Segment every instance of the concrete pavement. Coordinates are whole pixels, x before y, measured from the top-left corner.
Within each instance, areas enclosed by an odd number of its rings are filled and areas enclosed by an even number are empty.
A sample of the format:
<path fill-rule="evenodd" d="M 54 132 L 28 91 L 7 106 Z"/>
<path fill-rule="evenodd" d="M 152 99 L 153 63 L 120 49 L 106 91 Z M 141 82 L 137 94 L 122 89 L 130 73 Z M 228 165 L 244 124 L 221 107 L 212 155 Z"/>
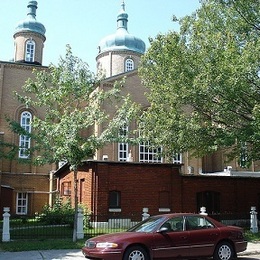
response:
<path fill-rule="evenodd" d="M 0 259 L 7 260 L 67 260 L 71 259 L 76 260 L 85 259 L 81 252 L 81 250 L 76 249 L 73 249 L 69 250 L 48 250 L 34 251 L 12 252 L 0 252 Z M 238 256 L 244 256 L 249 255 L 260 254 L 260 242 L 256 242 L 258 243 L 248 243 L 248 247 L 246 251 L 238 254 L 240 255 Z"/>

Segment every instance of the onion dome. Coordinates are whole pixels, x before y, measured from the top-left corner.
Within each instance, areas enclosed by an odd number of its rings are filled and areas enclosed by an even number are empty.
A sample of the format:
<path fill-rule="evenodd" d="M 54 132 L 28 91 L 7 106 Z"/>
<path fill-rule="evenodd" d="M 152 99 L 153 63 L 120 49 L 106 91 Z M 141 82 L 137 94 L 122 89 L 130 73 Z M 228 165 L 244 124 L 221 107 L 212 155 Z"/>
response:
<path fill-rule="evenodd" d="M 45 34 L 46 30 L 43 24 L 37 21 L 36 18 L 37 1 L 29 1 L 28 6 L 27 4 L 28 11 L 27 16 L 24 20 L 20 21 L 15 29 L 15 33 L 13 34 L 16 34 L 20 32 L 32 32 L 37 33 L 41 35 L 45 38 Z"/>
<path fill-rule="evenodd" d="M 145 50 L 145 43 L 139 38 L 132 35 L 128 33 L 127 27 L 128 19 L 128 15 L 125 11 L 125 5 L 124 0 L 121 5 L 122 7 L 117 17 L 117 29 L 116 33 L 108 36 L 101 40 L 100 44 L 99 45 L 99 53 L 101 53 L 109 51 L 121 51 L 123 50 L 136 52 L 142 54 L 144 54 Z"/>

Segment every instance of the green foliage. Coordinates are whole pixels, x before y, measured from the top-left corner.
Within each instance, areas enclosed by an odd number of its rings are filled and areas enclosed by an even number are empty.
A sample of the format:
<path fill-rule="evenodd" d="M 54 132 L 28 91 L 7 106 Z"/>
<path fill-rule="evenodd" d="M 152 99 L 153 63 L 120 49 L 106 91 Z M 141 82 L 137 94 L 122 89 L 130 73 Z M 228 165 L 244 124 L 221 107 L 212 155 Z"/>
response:
<path fill-rule="evenodd" d="M 123 87 L 123 82 L 117 82 L 109 87 L 100 88 L 100 84 L 101 78 L 91 72 L 87 64 L 77 57 L 73 56 L 70 46 L 67 46 L 67 50 L 65 58 L 61 58 L 57 66 L 51 64 L 47 69 L 38 69 L 34 71 L 35 79 L 28 79 L 20 92 L 15 93 L 19 101 L 28 109 L 32 109 L 38 113 L 34 113 L 32 121 L 32 132 L 30 133 L 21 127 L 18 122 L 8 118 L 9 125 L 12 131 L 19 135 L 25 135 L 31 138 L 33 144 L 28 151 L 29 158 L 24 161 L 38 165 L 54 163 L 61 161 L 67 161 L 75 171 L 84 159 L 92 158 L 96 150 L 108 143 L 117 140 L 118 136 L 118 130 L 125 121 L 131 122 L 139 108 L 135 103 L 131 101 L 131 96 L 121 97 L 121 91 Z M 104 103 L 109 104 L 115 109 L 114 114 L 109 114 L 104 107 Z M 9 157 L 15 158 L 15 153 L 18 149 L 16 145 L 16 151 L 12 146 L 9 150 Z M 98 134 L 93 130 L 98 128 L 102 131 Z M 8 153 L 7 149 L 4 150 Z"/>
<path fill-rule="evenodd" d="M 139 71 L 145 85 L 149 90 L 148 98 L 152 106 L 143 113 L 141 120 L 141 131 L 144 138 L 152 141 L 155 146 L 164 146 L 164 152 L 170 156 L 175 152 L 194 151 L 194 155 L 202 156 L 220 149 L 226 150 L 230 158 L 239 157 L 246 144 L 246 163 L 260 159 L 260 129 L 259 125 L 260 79 L 259 63 L 260 57 L 260 20 L 260 4 L 258 0 L 251 1 L 247 0 L 226 1 L 218 0 L 203 0 L 200 8 L 193 14 L 180 19 L 180 32 L 170 32 L 164 35 L 159 34 L 155 39 L 151 40 L 151 46 L 148 51 L 143 57 Z"/>
<path fill-rule="evenodd" d="M 48 204 L 43 207 L 42 213 L 40 213 L 37 217 L 38 221 L 43 222 L 46 224 L 54 225 L 69 224 L 73 227 L 73 222 L 74 210 L 71 206 L 71 204 L 70 200 L 66 200 L 63 204 L 60 197 L 57 197 L 53 206 L 51 208 Z"/>
<path fill-rule="evenodd" d="M 260 240 L 260 232 L 254 233 L 250 232 L 252 231 L 247 230 L 245 233 L 245 238 L 246 236 L 247 241 L 252 242 L 259 242 Z"/>

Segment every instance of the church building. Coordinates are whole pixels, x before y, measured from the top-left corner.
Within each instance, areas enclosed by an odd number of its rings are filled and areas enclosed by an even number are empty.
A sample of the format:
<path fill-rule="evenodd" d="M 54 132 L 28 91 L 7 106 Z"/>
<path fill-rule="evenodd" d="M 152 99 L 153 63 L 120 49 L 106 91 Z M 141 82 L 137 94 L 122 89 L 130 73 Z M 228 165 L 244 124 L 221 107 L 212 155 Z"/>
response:
<path fill-rule="evenodd" d="M 6 115 L 20 123 L 27 130 L 31 131 L 30 120 L 36 115 L 40 117 L 44 115 L 44 110 L 39 110 L 21 105 L 13 95 L 13 91 L 21 92 L 21 88 L 27 79 L 35 76 L 31 73 L 34 69 L 38 70 L 49 69 L 41 64 L 44 56 L 45 28 L 43 24 L 36 20 L 37 1 L 28 1 L 28 12 L 26 18 L 17 24 L 13 35 L 15 48 L 13 61 L 0 61 L 0 140 L 1 144 L 13 143 L 21 147 L 17 153 L 17 158 L 26 159 L 25 149 L 34 145 L 27 136 L 17 135 L 11 132 L 6 121 Z M 54 165 L 36 166 L 29 164 L 22 164 L 17 160 L 10 160 L 4 157 L 6 146 L 0 145 L 0 209 L 10 206 L 12 215 L 32 215 L 36 212 L 40 212 L 45 203 L 52 205 L 55 195 L 60 194 L 62 188 L 62 178 L 66 177 L 63 172 Z M 115 33 L 105 37 L 100 41 L 96 58 L 97 71 L 105 74 L 105 78 L 101 83 L 100 88 L 104 88 L 125 77 L 125 84 L 123 93 L 132 95 L 134 101 L 140 104 L 145 110 L 149 105 L 144 93 L 149 91 L 143 87 L 138 73 L 138 67 L 140 60 L 146 49 L 144 41 L 128 32 L 128 16 L 124 1 L 122 1 L 120 10 L 115 20 L 117 26 Z M 157 150 L 150 149 L 145 142 L 135 146 L 125 143 L 112 143 L 98 150 L 93 160 L 99 162 L 119 162 L 118 167 L 124 167 L 124 163 L 128 165 L 129 163 L 148 164 L 156 164 L 156 173 L 160 174 L 158 164 L 164 164 L 164 169 L 168 169 L 163 158 L 156 155 Z M 178 174 L 195 176 L 207 173 L 225 172 L 248 171 L 252 172 L 260 170 L 260 165 L 255 165 L 250 169 L 242 169 L 235 160 L 227 165 L 221 152 L 201 158 L 192 158 L 189 152 L 177 154 L 173 157 L 171 165 Z M 160 191 L 165 197 L 167 183 L 161 185 Z M 124 132 L 138 127 L 133 124 L 125 127 Z M 107 104 L 103 104 L 106 109 L 111 109 Z M 172 178 L 167 175 L 166 183 Z M 162 209 L 165 200 L 162 196 Z M 55 171 L 59 173 L 54 175 Z"/>

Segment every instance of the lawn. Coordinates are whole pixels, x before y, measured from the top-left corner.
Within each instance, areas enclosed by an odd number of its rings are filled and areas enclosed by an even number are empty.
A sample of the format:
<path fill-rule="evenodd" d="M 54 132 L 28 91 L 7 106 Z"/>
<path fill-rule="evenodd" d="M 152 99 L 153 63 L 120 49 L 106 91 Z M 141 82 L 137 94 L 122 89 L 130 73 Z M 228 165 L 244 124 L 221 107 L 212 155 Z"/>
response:
<path fill-rule="evenodd" d="M 21 251 L 42 250 L 63 249 L 80 249 L 83 247 L 85 240 L 79 240 L 75 242 L 73 242 L 71 237 L 71 239 L 52 239 L 32 240 L 17 240 L 9 242 L 1 242 L 0 245 L 0 251 L 7 251 L 14 252 Z"/>

